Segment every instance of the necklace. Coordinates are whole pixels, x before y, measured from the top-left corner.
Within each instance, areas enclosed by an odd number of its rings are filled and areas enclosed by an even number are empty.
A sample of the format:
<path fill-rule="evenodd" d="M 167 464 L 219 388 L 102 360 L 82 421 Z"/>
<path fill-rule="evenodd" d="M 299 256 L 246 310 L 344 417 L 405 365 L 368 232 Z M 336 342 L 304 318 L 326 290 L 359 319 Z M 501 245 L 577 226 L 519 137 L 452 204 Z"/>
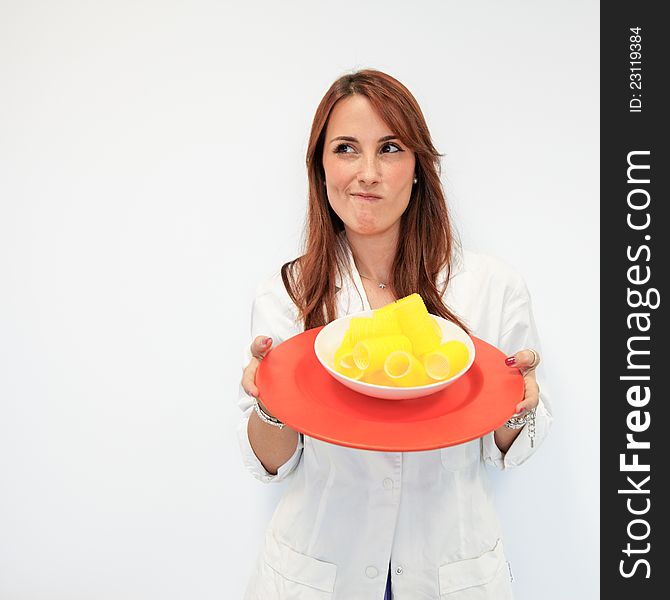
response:
<path fill-rule="evenodd" d="M 387 286 L 386 284 L 379 282 L 376 281 L 370 278 L 359 273 L 361 277 L 373 282 L 381 289 L 385 289 Z"/>

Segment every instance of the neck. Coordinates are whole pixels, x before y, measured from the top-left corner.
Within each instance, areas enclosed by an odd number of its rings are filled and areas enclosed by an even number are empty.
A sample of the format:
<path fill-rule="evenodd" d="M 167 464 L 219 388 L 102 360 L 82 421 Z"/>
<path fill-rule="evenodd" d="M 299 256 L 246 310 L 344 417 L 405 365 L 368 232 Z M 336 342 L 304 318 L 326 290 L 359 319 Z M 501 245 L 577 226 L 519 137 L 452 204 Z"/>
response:
<path fill-rule="evenodd" d="M 389 283 L 391 270 L 397 247 L 398 235 L 398 228 L 378 234 L 372 235 L 359 234 L 347 229 L 346 234 L 351 247 L 354 261 L 359 273 L 378 283 Z"/>

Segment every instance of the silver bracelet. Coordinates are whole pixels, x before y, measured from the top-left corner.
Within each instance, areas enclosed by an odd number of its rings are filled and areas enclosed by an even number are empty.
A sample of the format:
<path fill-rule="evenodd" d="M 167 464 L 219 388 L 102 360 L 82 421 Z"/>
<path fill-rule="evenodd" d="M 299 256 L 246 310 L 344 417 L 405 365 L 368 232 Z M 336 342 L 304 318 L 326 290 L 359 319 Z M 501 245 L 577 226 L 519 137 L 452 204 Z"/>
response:
<path fill-rule="evenodd" d="M 531 448 L 534 448 L 535 428 L 535 417 L 536 409 L 534 408 L 522 415 L 522 416 L 510 418 L 505 424 L 506 427 L 515 430 L 523 427 L 528 423 L 528 436 L 529 434 Z"/>
<path fill-rule="evenodd" d="M 281 429 L 286 425 L 277 418 L 266 413 L 260 406 L 257 398 L 254 398 L 255 410 L 260 419 L 266 423 L 273 426 L 278 427 Z"/>

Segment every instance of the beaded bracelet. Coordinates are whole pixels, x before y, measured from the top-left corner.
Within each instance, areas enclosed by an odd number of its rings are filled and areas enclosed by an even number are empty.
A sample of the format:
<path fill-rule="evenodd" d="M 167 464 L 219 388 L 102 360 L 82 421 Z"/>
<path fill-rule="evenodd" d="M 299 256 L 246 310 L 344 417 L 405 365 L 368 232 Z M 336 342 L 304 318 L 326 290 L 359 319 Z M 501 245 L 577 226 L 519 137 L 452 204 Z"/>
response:
<path fill-rule="evenodd" d="M 517 417 L 511 417 L 505 424 L 506 427 L 514 430 L 524 427 L 528 423 L 528 433 L 530 440 L 531 448 L 534 448 L 535 428 L 535 417 L 536 409 L 534 408 L 524 414 L 524 415 Z"/>
<path fill-rule="evenodd" d="M 260 406 L 257 398 L 254 398 L 255 410 L 261 420 L 270 425 L 277 427 L 281 429 L 286 425 L 277 418 L 266 413 Z"/>

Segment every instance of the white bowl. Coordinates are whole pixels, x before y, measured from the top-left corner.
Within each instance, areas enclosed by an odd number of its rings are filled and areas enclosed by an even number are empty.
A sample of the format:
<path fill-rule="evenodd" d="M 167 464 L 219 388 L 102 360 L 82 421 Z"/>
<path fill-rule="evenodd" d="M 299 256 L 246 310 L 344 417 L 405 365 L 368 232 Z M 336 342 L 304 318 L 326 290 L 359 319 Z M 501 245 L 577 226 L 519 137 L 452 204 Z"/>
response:
<path fill-rule="evenodd" d="M 468 350 L 470 359 L 466 367 L 458 374 L 448 379 L 423 386 L 407 387 L 392 387 L 367 383 L 347 377 L 334 370 L 334 357 L 336 350 L 340 347 L 352 317 L 371 317 L 374 311 L 368 310 L 346 316 L 331 322 L 322 329 L 317 336 L 314 343 L 314 348 L 317 358 L 326 370 L 337 380 L 354 391 L 370 396 L 385 399 L 395 400 L 415 398 L 430 395 L 447 387 L 464 375 L 473 364 L 475 356 L 475 349 L 472 339 L 464 330 L 455 324 L 439 316 L 431 315 L 438 323 L 442 330 L 442 342 L 457 340 L 463 342 Z"/>

